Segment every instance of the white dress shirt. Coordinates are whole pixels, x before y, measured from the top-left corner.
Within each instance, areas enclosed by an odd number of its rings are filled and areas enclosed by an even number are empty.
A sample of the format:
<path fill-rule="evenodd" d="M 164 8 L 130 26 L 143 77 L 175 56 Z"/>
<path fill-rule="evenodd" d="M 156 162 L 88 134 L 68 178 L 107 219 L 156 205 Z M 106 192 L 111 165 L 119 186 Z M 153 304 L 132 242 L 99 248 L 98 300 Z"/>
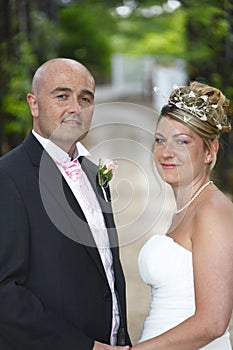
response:
<path fill-rule="evenodd" d="M 32 133 L 55 162 L 74 195 L 82 210 L 85 216 L 96 243 L 106 274 L 112 295 L 113 308 L 112 321 L 112 328 L 110 341 L 112 345 L 116 345 L 117 335 L 120 322 L 119 309 L 114 287 L 115 281 L 113 267 L 112 254 L 110 249 L 108 235 L 103 215 L 95 193 L 86 175 L 82 170 L 80 165 L 81 176 L 80 180 L 74 181 L 67 175 L 62 165 L 62 164 L 71 160 L 70 156 L 63 150 L 48 139 L 44 138 L 33 130 Z M 86 156 L 90 154 L 85 147 L 79 142 L 77 142 L 74 157 L 76 159 L 81 156 Z"/>

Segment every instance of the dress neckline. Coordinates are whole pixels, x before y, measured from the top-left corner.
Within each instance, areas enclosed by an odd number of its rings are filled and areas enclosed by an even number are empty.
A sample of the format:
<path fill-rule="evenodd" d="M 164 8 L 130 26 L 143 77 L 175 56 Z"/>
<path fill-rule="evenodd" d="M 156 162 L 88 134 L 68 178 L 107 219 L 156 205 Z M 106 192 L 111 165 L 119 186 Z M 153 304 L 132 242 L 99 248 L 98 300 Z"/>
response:
<path fill-rule="evenodd" d="M 173 243 L 186 251 L 192 254 L 192 251 L 191 251 L 175 241 L 172 237 L 167 235 L 168 234 L 163 234 L 165 235 L 161 235 L 159 236 L 164 236 L 171 240 Z"/>

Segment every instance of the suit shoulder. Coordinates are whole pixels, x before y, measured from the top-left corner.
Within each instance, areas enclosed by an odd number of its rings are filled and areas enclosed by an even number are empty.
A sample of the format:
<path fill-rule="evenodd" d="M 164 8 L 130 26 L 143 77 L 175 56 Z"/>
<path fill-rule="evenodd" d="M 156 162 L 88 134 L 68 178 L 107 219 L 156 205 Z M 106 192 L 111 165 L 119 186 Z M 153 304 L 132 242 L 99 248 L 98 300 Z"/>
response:
<path fill-rule="evenodd" d="M 23 154 L 22 149 L 22 144 L 19 145 L 15 147 L 15 148 L 11 150 L 7 153 L 0 157 L 0 167 L 3 168 L 8 167 L 12 164 L 18 163 L 19 159 Z"/>

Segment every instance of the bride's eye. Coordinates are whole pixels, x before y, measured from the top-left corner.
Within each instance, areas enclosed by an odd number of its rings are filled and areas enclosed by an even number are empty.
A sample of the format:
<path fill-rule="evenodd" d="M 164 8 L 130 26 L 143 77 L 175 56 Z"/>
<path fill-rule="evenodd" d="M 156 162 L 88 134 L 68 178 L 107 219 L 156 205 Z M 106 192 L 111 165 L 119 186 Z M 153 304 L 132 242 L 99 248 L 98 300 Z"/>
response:
<path fill-rule="evenodd" d="M 188 141 L 187 140 L 179 139 L 177 141 L 178 146 L 179 145 L 187 145 L 188 143 Z"/>
<path fill-rule="evenodd" d="M 158 144 L 164 144 L 165 142 L 165 140 L 163 138 L 159 137 L 155 137 L 155 143 Z"/>

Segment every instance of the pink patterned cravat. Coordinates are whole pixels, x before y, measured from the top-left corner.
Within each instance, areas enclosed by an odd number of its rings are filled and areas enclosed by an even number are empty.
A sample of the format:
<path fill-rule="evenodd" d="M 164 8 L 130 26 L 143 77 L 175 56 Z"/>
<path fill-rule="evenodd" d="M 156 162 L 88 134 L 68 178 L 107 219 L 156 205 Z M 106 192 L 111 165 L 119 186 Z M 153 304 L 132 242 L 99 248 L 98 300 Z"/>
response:
<path fill-rule="evenodd" d="M 80 176 L 81 172 L 81 166 L 78 160 L 79 159 L 76 159 L 72 161 L 70 160 L 66 162 L 62 163 L 62 166 L 65 172 L 74 182 L 78 180 Z"/>

